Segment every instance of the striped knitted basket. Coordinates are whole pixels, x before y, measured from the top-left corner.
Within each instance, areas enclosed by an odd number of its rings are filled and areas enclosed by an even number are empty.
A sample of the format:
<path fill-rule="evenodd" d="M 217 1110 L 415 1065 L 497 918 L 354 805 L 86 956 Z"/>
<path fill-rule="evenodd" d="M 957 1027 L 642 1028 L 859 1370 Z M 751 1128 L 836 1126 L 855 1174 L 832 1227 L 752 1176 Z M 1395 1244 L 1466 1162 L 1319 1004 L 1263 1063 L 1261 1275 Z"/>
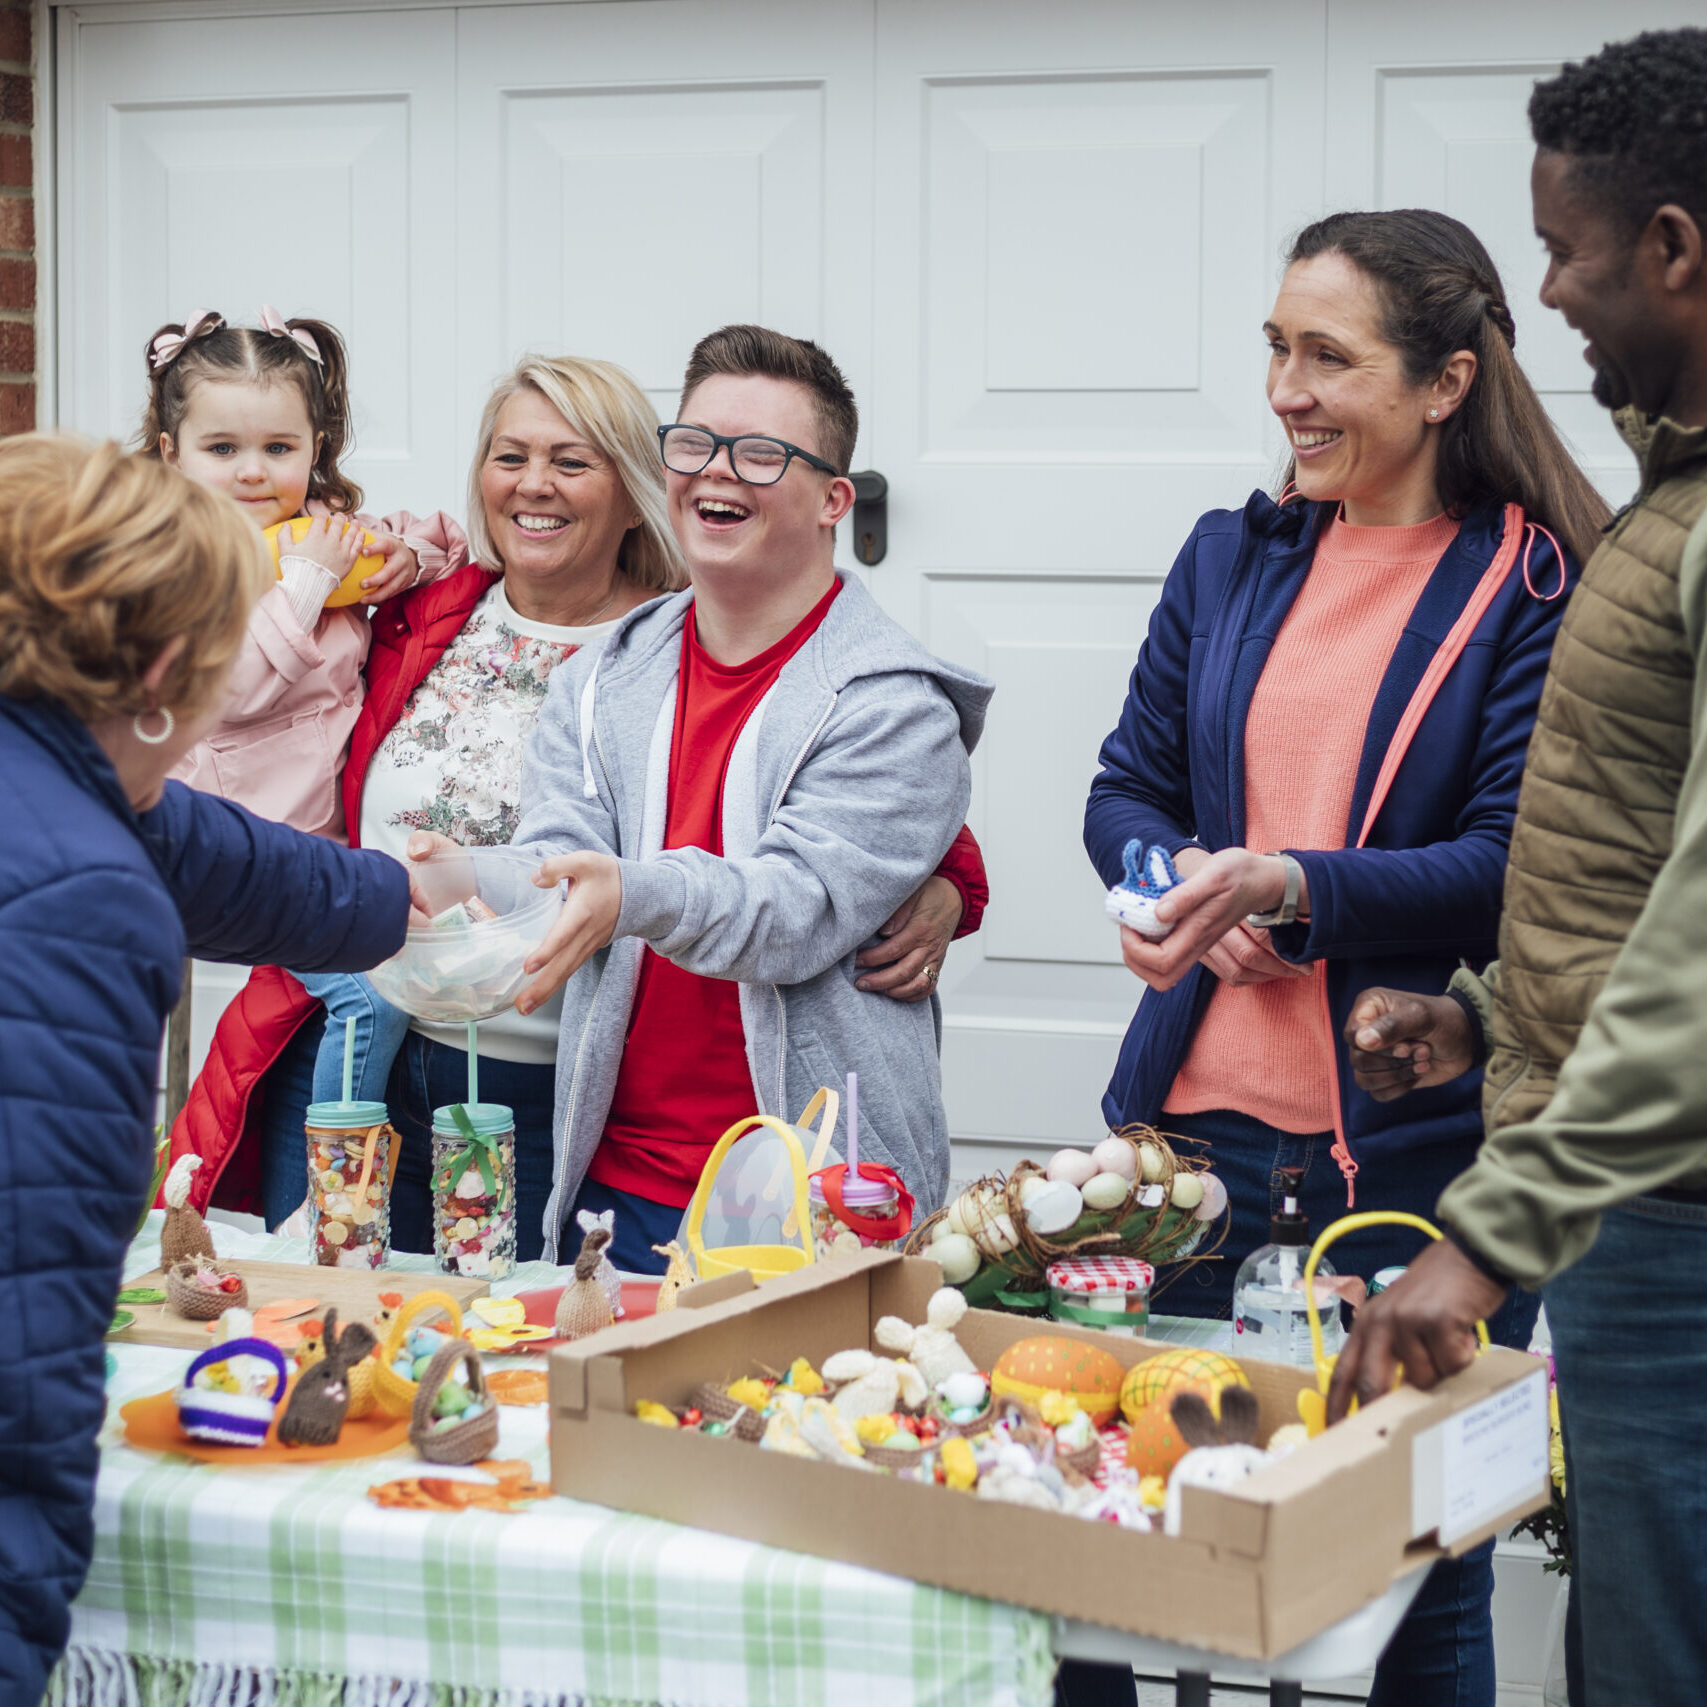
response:
<path fill-rule="evenodd" d="M 247 1447 L 263 1446 L 285 1389 L 287 1371 L 284 1357 L 277 1346 L 258 1338 L 244 1338 L 209 1347 L 192 1361 L 175 1396 L 179 1425 L 184 1434 L 201 1442 Z M 275 1379 L 270 1396 L 238 1393 L 195 1386 L 195 1377 L 204 1369 L 239 1356 L 258 1356 L 274 1366 Z"/>

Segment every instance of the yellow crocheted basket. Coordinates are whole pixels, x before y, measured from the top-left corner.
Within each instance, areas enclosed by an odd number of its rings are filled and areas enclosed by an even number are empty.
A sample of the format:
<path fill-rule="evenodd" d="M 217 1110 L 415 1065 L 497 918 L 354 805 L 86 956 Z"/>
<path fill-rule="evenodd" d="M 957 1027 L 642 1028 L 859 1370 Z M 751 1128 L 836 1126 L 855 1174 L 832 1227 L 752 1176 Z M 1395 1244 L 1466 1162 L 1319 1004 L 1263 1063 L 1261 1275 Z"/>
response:
<path fill-rule="evenodd" d="M 411 1415 L 418 1387 L 416 1381 L 398 1375 L 392 1366 L 401 1349 L 409 1326 L 418 1315 L 435 1308 L 450 1316 L 452 1336 L 461 1337 L 463 1330 L 462 1312 L 456 1301 L 444 1292 L 428 1289 L 408 1300 L 396 1314 L 376 1361 L 373 1379 L 375 1396 L 380 1410 L 393 1418 L 406 1418 Z"/>

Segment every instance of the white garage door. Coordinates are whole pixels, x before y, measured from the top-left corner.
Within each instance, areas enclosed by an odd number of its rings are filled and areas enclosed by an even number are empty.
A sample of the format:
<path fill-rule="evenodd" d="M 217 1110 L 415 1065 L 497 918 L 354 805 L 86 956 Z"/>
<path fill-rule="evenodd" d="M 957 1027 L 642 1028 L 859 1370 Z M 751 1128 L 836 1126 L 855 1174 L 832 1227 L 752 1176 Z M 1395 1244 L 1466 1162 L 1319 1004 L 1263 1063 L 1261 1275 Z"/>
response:
<path fill-rule="evenodd" d="M 142 402 L 141 348 L 155 325 L 207 304 L 249 318 L 263 300 L 333 320 L 352 342 L 359 448 L 353 466 L 377 507 L 460 508 L 473 427 L 491 379 L 527 346 L 611 357 L 635 371 L 667 416 L 687 350 L 704 329 L 749 317 L 822 339 L 846 366 L 865 410 L 859 461 L 890 480 L 889 554 L 869 579 L 885 605 L 935 649 L 991 674 L 1000 688 L 976 767 L 973 825 L 986 845 L 994 899 L 983 933 L 953 953 L 944 982 L 949 1115 L 970 1167 L 1007 1142 L 1086 1138 L 1134 997 L 1078 842 L 1084 793 L 1165 570 L 1196 515 L 1270 480 L 1281 448 L 1262 398 L 1262 322 L 1287 231 L 1333 206 L 1433 205 L 1467 219 L 1505 268 L 1529 370 L 1610 497 L 1628 494 L 1630 465 L 1587 396 L 1575 338 L 1533 302 L 1542 264 L 1528 216 L 1525 102 L 1533 79 L 1618 32 L 1692 20 L 1700 7 L 1643 1 L 1612 16 L 1582 0 L 1439 0 L 1428 9 L 1358 0 L 1053 0 L 630 0 L 626 3 L 324 8 L 145 1 L 62 9 L 57 34 L 59 418 L 81 430 L 128 433 Z"/>

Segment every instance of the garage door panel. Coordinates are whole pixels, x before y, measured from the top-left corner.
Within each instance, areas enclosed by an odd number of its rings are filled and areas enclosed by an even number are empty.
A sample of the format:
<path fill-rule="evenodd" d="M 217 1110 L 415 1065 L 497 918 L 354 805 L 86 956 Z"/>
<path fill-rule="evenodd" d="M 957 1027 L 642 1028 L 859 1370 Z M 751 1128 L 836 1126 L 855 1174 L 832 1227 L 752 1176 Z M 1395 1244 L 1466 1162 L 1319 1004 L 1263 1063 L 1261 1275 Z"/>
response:
<path fill-rule="evenodd" d="M 347 464 L 374 508 L 458 509 L 459 478 L 440 374 L 454 350 L 455 207 L 434 196 L 453 162 L 453 19 L 444 12 L 422 12 L 381 19 L 359 14 L 324 19 L 311 78 L 277 56 L 277 25 L 252 18 L 205 19 L 195 23 L 104 21 L 83 26 L 60 95 L 76 94 L 62 148 L 64 296 L 59 345 L 62 420 L 83 431 L 129 437 L 146 398 L 142 350 L 153 330 L 202 306 L 254 325 L 262 303 L 331 322 L 349 342 L 356 446 Z"/>
<path fill-rule="evenodd" d="M 925 86 L 925 225 L 928 232 L 923 307 L 925 457 L 1140 459 L 1150 452 L 1252 453 L 1262 440 L 1260 394 L 1254 407 L 1236 361 L 1205 330 L 1255 303 L 1266 283 L 1260 247 L 1267 203 L 1269 83 L 1265 76 L 1135 75 L 1116 77 L 928 81 Z"/>
<path fill-rule="evenodd" d="M 673 409 L 686 352 L 709 327 L 748 318 L 816 328 L 820 320 L 825 281 L 821 199 L 825 92 L 823 83 L 533 91 L 504 96 L 506 339 L 508 346 L 621 352 L 662 409 Z M 539 180 L 547 169 L 556 179 L 556 196 L 541 197 Z"/>

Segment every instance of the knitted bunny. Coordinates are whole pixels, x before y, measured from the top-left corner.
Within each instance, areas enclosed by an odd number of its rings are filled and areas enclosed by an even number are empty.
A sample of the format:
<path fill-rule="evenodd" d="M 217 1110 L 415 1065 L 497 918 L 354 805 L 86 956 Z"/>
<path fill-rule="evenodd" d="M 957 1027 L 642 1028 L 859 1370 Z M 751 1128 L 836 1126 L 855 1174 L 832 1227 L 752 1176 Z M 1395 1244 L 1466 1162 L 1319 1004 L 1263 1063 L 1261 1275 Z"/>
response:
<path fill-rule="evenodd" d="M 325 1320 L 323 1357 L 299 1374 L 278 1427 L 278 1441 L 291 1445 L 331 1445 L 337 1441 L 350 1404 L 350 1369 L 369 1354 L 376 1344 L 372 1331 L 364 1323 L 351 1323 L 339 1333 L 336 1308 L 328 1309 Z"/>
<path fill-rule="evenodd" d="M 202 1165 L 202 1157 L 186 1153 L 174 1163 L 164 1183 L 163 1191 L 166 1213 L 161 1232 L 161 1268 L 166 1271 L 186 1256 L 216 1257 L 216 1253 L 210 1233 L 200 1213 L 188 1203 L 194 1172 Z"/>
<path fill-rule="evenodd" d="M 1192 1446 L 1169 1476 L 1163 1526 L 1168 1535 L 1177 1536 L 1181 1530 L 1183 1489 L 1189 1487 L 1228 1489 L 1271 1461 L 1270 1454 L 1253 1444 L 1258 1428 L 1258 1402 L 1254 1393 L 1245 1388 L 1227 1387 L 1219 1394 L 1220 1418 L 1200 1395 L 1188 1391 L 1175 1396 L 1169 1408 L 1182 1437 Z"/>
<path fill-rule="evenodd" d="M 606 1252 L 601 1258 L 596 1277 L 606 1290 L 613 1319 L 622 1319 L 623 1313 L 620 1275 Z M 608 1234 L 607 1245 L 614 1239 L 614 1210 L 607 1210 L 599 1214 L 583 1210 L 577 1212 L 577 1222 L 585 1236 L 598 1228 Z"/>
<path fill-rule="evenodd" d="M 558 1302 L 554 1325 L 558 1337 L 572 1340 L 589 1335 L 611 1325 L 613 1321 L 608 1292 L 600 1277 L 601 1264 L 609 1266 L 603 1255 L 611 1240 L 611 1232 L 595 1220 L 595 1225 L 586 1232 L 574 1269 L 575 1278 L 564 1290 Z"/>
<path fill-rule="evenodd" d="M 652 1246 L 653 1251 L 667 1259 L 667 1267 L 658 1292 L 654 1313 L 661 1314 L 676 1307 L 682 1288 L 695 1282 L 685 1253 L 675 1240 L 666 1244 Z"/>
<path fill-rule="evenodd" d="M 916 1366 L 904 1360 L 878 1357 L 863 1349 L 849 1349 L 832 1354 L 821 1366 L 825 1381 L 839 1384 L 831 1402 L 837 1414 L 851 1425 L 864 1416 L 892 1413 L 903 1404 L 914 1410 L 923 1405 L 930 1392 Z"/>
<path fill-rule="evenodd" d="M 880 1317 L 873 1332 L 878 1345 L 884 1350 L 908 1359 L 932 1389 L 951 1375 L 975 1372 L 976 1366 L 952 1333 L 969 1308 L 962 1291 L 946 1286 L 934 1292 L 927 1304 L 927 1323 L 916 1328 L 895 1316 Z"/>

